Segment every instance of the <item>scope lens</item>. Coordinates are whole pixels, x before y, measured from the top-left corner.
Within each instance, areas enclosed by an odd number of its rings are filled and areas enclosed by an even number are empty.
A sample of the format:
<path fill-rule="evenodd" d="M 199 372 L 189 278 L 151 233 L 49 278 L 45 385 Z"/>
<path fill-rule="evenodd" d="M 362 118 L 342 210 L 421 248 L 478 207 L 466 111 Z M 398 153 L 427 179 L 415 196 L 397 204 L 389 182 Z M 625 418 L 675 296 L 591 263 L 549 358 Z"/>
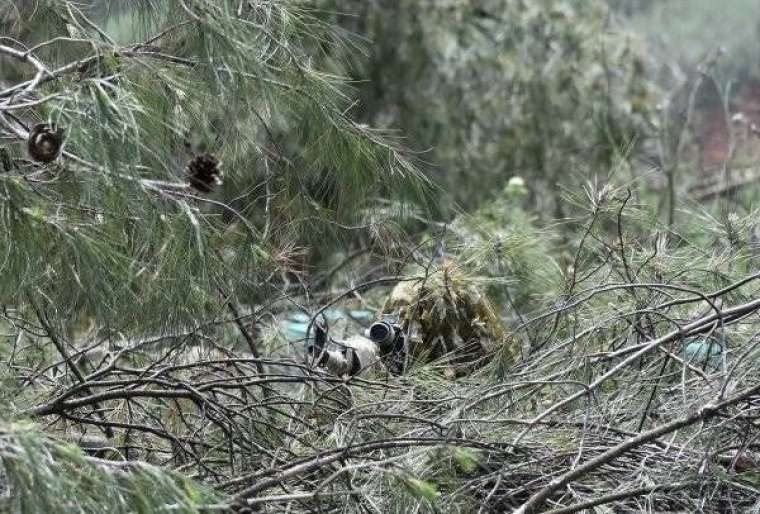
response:
<path fill-rule="evenodd" d="M 377 343 L 382 343 L 386 341 L 391 336 L 392 330 L 391 326 L 385 322 L 377 322 L 370 326 L 369 333 L 369 338 L 373 341 Z"/>

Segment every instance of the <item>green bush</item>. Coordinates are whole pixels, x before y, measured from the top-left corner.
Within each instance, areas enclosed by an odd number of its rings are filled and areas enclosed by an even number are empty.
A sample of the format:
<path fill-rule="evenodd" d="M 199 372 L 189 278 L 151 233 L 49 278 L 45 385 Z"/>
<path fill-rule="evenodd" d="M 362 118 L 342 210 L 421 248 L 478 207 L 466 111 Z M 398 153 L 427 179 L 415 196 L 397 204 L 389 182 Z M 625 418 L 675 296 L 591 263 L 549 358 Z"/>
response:
<path fill-rule="evenodd" d="M 161 512 L 171 512 L 179 514 L 200 514 L 204 508 L 213 503 L 213 496 L 207 489 L 195 484 L 191 480 L 147 464 L 135 462 L 112 462 L 89 457 L 75 444 L 60 442 L 44 435 L 31 425 L 0 423 L 0 512 L 11 514 L 53 514 L 76 513 L 99 514 L 105 512 L 114 514 L 127 513 L 153 514 Z"/>
<path fill-rule="evenodd" d="M 569 1 L 565 0 L 492 0 L 475 4 L 453 0 L 426 2 L 406 0 L 397 2 L 365 3 L 356 18 L 348 17 L 344 24 L 369 38 L 369 59 L 357 61 L 356 77 L 367 79 L 358 113 L 376 125 L 400 130 L 430 164 L 431 173 L 454 199 L 466 207 L 476 206 L 502 188 L 511 175 L 521 175 L 534 184 L 534 201 L 539 212 L 552 217 L 557 184 L 571 184 L 573 174 L 583 174 L 590 169 L 608 169 L 644 140 L 659 92 L 647 78 L 648 58 L 640 42 L 611 20 L 607 7 L 598 0 Z M 341 2 L 323 1 L 326 5 L 340 10 Z"/>

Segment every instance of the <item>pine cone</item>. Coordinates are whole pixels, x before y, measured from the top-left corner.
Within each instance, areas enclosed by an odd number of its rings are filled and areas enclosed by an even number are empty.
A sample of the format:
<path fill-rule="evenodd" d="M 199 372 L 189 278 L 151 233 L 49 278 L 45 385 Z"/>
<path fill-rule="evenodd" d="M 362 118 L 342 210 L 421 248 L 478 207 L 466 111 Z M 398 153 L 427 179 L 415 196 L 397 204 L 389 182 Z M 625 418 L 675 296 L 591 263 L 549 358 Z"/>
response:
<path fill-rule="evenodd" d="M 30 130 L 28 138 L 28 151 L 31 157 L 37 162 L 48 163 L 53 161 L 60 155 L 64 139 L 64 130 L 58 127 L 54 124 L 43 124 L 37 124 Z"/>
<path fill-rule="evenodd" d="M 219 160 L 207 153 L 203 153 L 194 157 L 187 166 L 187 171 L 189 184 L 197 190 L 204 193 L 208 193 L 212 191 L 214 187 L 222 183 Z"/>

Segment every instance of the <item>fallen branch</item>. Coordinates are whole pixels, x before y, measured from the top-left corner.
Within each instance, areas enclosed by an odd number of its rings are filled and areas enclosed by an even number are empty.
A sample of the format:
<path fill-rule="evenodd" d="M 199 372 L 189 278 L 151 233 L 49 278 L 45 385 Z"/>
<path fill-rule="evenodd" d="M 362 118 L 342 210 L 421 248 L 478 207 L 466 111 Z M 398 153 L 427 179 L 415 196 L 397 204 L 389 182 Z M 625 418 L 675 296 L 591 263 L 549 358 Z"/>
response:
<path fill-rule="evenodd" d="M 629 439 L 613 447 L 591 460 L 571 470 L 556 478 L 519 507 L 513 514 L 529 514 L 537 512 L 552 495 L 576 479 L 610 462 L 630 450 L 657 439 L 662 436 L 699 422 L 708 420 L 727 408 L 760 393 L 760 384 L 757 384 L 721 402 L 705 405 L 695 412 L 670 422 L 658 426 Z"/>
<path fill-rule="evenodd" d="M 714 312 L 650 342 L 646 344 L 637 351 L 631 354 L 587 386 L 572 394 L 563 400 L 556 403 L 530 420 L 530 424 L 514 439 L 513 445 L 517 446 L 523 438 L 533 427 L 537 423 L 564 406 L 596 390 L 599 386 L 644 355 L 666 343 L 708 331 L 717 323 L 729 324 L 735 322 L 760 309 L 760 299 L 756 299 L 748 303 Z"/>

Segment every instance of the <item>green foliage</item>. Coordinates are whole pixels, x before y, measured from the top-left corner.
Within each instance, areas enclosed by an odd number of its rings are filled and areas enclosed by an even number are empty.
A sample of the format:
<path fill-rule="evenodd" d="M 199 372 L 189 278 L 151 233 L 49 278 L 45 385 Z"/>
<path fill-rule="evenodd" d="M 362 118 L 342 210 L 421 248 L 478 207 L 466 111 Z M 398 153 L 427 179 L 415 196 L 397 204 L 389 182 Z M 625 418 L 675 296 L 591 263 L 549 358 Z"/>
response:
<path fill-rule="evenodd" d="M 108 448 L 98 459 L 25 425 L 0 424 L 0 512 L 198 512 L 243 503 L 266 512 L 510 512 L 541 491 L 550 491 L 544 507 L 561 508 L 609 492 L 694 478 L 683 488 L 645 496 L 689 510 L 748 509 L 757 502 L 752 476 L 710 471 L 726 448 L 745 448 L 754 418 L 751 398 L 717 411 L 702 408 L 757 383 L 757 308 L 736 314 L 731 307 L 757 299 L 759 212 L 734 205 L 717 210 L 688 205 L 672 226 L 662 225 L 650 200 L 620 176 L 649 134 L 658 93 L 648 78 L 649 63 L 636 38 L 625 35 L 601 0 L 526 0 L 361 2 L 355 18 L 334 14 L 349 3 L 286 1 L 138 0 L 122 3 L 49 0 L 34 3 L 15 1 L 0 21 L 21 44 L 3 39 L 0 53 L 14 64 L 0 90 L 0 132 L 11 163 L 0 175 L 0 408 L 19 418 L 34 416 L 63 441 L 105 432 Z M 301 346 L 316 318 L 377 311 L 401 306 L 409 323 L 408 343 L 441 359 L 417 359 L 398 376 L 379 366 L 353 377 L 333 376 L 306 360 Z M 374 130 L 358 122 L 404 131 L 405 145 L 432 150 L 421 156 L 452 198 L 473 209 L 462 213 L 455 201 L 444 217 L 430 221 L 421 207 L 431 190 L 394 133 Z M 35 163 L 27 153 L 27 130 L 40 121 L 66 128 L 65 154 L 52 164 Z M 603 453 L 646 431 L 696 411 L 705 417 L 615 454 L 601 467 L 583 470 Z M 187 180 L 190 159 L 205 172 L 222 170 L 224 182 L 205 192 Z M 608 508 L 634 511 L 641 497 L 622 494 Z M 722 313 L 694 333 L 682 331 L 705 313 Z M 284 326 L 286 338 L 261 333 L 269 323 Z M 475 350 L 477 362 L 451 355 L 458 348 Z M 51 40 L 30 53 L 45 69 L 18 50 Z M 327 343 L 345 349 L 336 329 Z M 404 269 L 425 282 L 398 279 Z M 573 469 L 579 473 L 564 484 L 557 479 Z M 203 481 L 214 493 L 174 472 Z M 299 313 L 282 324 L 283 309 Z M 702 345 L 716 341 L 720 355 Z M 370 40 L 344 34 L 347 27 Z"/>
<path fill-rule="evenodd" d="M 339 228 L 365 222 L 384 196 L 403 202 L 424 197 L 424 179 L 397 145 L 351 120 L 345 112 L 351 103 L 344 80 L 312 66 L 329 49 L 345 45 L 341 35 L 295 3 L 275 3 L 238 10 L 238 2 L 197 1 L 183 7 L 178 3 L 134 2 L 131 10 L 105 10 L 96 21 L 115 28 L 128 16 L 136 37 L 159 34 L 147 45 L 118 45 L 71 1 L 43 2 L 39 10 L 18 9 L 12 24 L 23 28 L 21 40 L 29 45 L 55 37 L 64 38 L 40 48 L 38 56 L 49 69 L 64 69 L 55 81 L 43 81 L 37 88 L 47 100 L 33 107 L 18 109 L 16 118 L 8 122 L 18 143 L 9 147 L 13 158 L 24 163 L 24 125 L 49 120 L 66 129 L 65 156 L 58 162 L 40 169 L 29 163 L 0 177 L 4 194 L 0 212 L 0 244 L 9 249 L 3 264 L 0 298 L 4 303 L 21 304 L 32 290 L 60 309 L 90 315 L 102 323 L 153 333 L 178 326 L 214 312 L 219 288 L 234 290 L 246 304 L 268 295 L 266 279 L 279 270 L 306 264 L 288 256 L 295 246 L 309 245 L 314 249 L 302 261 L 331 252 L 335 241 L 356 236 Z M 192 156 L 182 147 L 189 140 L 192 152 L 208 151 L 220 161 L 225 183 L 208 197 L 187 188 L 185 165 Z"/>
<path fill-rule="evenodd" d="M 465 474 L 471 474 L 477 470 L 481 461 L 481 456 L 477 451 L 467 448 L 454 447 L 451 451 L 452 455 L 452 459 L 459 471 Z"/>
<path fill-rule="evenodd" d="M 428 3 L 409 0 L 392 3 L 367 3 L 358 14 L 358 21 L 348 17 L 346 26 L 357 29 L 373 41 L 369 58 L 357 74 L 370 80 L 363 90 L 364 117 L 381 126 L 401 129 L 415 147 L 429 152 L 424 157 L 433 164 L 431 171 L 452 198 L 470 208 L 502 189 L 508 176 L 521 175 L 532 183 L 537 211 L 551 217 L 556 183 L 570 184 L 571 173 L 589 169 L 606 169 L 646 138 L 658 91 L 647 77 L 648 59 L 638 40 L 611 21 L 604 3 L 594 0 L 571 1 L 561 0 L 495 0 L 473 3 L 450 0 Z M 340 3 L 326 2 L 340 11 Z"/>
<path fill-rule="evenodd" d="M 413 497 L 431 502 L 435 501 L 440 494 L 435 485 L 431 482 L 409 477 L 402 477 L 400 480 L 403 485 Z"/>
<path fill-rule="evenodd" d="M 0 427 L 0 511 L 10 514 L 38 514 L 43 512 L 51 514 L 78 513 L 98 514 L 105 512 L 117 514 L 124 513 L 152 514 L 162 512 L 175 512 L 181 514 L 199 514 L 214 501 L 214 496 L 206 489 L 185 478 L 146 464 L 110 462 L 88 457 L 75 445 L 51 440 L 31 425 L 3 423 Z"/>
<path fill-rule="evenodd" d="M 453 235 L 450 245 L 461 261 L 467 264 L 481 276 L 490 278 L 489 294 L 501 304 L 509 307 L 510 314 L 514 317 L 514 309 L 534 308 L 559 290 L 560 271 L 556 258 L 558 241 L 552 230 L 540 227 L 536 216 L 526 207 L 529 201 L 526 197 L 529 186 L 534 187 L 534 182 L 527 184 L 519 177 L 513 177 L 499 194 L 470 215 L 460 215 L 452 225 L 451 230 Z"/>

